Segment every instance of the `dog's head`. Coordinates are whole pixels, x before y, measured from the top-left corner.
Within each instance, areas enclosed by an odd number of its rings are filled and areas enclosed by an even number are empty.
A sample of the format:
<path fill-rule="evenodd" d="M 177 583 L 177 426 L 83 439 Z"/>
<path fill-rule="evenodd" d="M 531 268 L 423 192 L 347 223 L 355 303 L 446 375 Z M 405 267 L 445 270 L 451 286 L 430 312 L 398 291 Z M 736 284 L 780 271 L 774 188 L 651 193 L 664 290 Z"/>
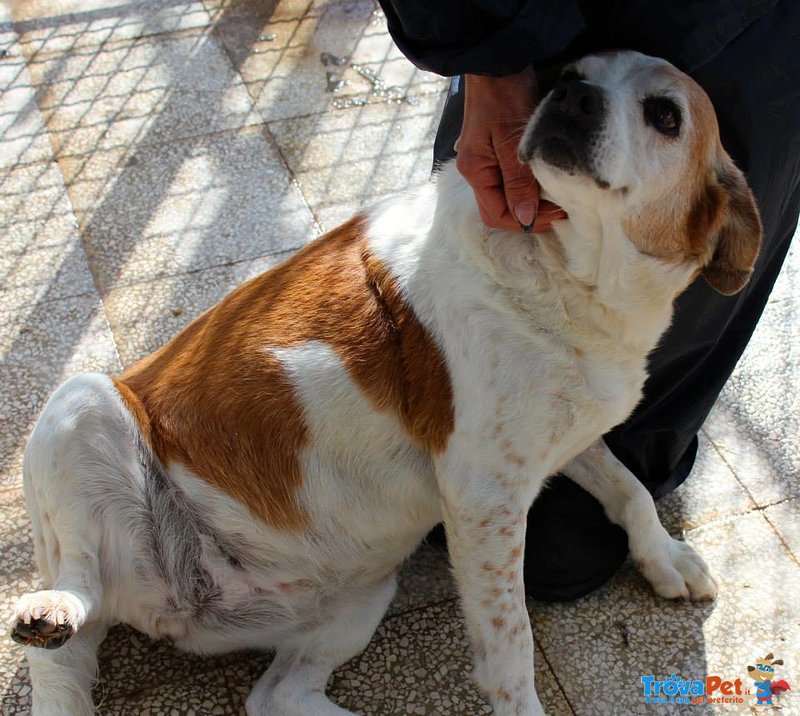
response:
<path fill-rule="evenodd" d="M 694 266 L 718 292 L 728 295 L 738 292 L 747 283 L 761 243 L 761 224 L 755 202 L 742 174 L 721 146 L 716 116 L 707 94 L 690 78 L 665 61 L 632 52 L 615 52 L 587 57 L 568 66 L 551 92 L 541 101 L 526 130 L 519 148 L 520 159 L 529 164 L 546 193 L 571 215 L 589 212 L 613 216 L 640 253 L 671 263 Z"/>

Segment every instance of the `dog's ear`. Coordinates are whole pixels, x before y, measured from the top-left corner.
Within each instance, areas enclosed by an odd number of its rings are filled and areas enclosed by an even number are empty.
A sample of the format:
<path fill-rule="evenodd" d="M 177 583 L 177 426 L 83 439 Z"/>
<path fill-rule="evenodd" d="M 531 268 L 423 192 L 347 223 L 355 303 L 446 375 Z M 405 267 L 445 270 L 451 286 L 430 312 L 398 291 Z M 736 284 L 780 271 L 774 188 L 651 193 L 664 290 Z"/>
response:
<path fill-rule="evenodd" d="M 772 661 L 772 665 L 784 665 L 784 661 L 782 659 L 779 659 Z"/>
<path fill-rule="evenodd" d="M 773 658 L 774 654 L 771 652 L 764 657 L 764 661 L 769 661 Z"/>
<path fill-rule="evenodd" d="M 752 666 L 748 665 L 747 668 L 748 673 L 756 670 L 754 666 Z"/>
<path fill-rule="evenodd" d="M 723 295 L 733 295 L 742 289 L 748 282 L 762 242 L 762 226 L 755 200 L 742 173 L 726 155 L 716 171 L 717 184 L 709 192 L 714 206 L 721 210 L 721 214 L 714 223 L 718 222 L 716 246 L 711 260 L 702 271 L 702 275 L 713 288 Z"/>

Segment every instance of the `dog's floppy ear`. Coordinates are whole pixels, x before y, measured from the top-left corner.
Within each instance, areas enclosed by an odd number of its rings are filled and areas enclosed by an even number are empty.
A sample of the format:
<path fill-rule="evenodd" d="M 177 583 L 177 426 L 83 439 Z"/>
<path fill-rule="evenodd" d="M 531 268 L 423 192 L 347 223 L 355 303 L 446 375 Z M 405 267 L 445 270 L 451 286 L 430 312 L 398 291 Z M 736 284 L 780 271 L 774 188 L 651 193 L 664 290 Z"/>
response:
<path fill-rule="evenodd" d="M 716 172 L 718 184 L 715 189 L 725 193 L 724 212 L 717 231 L 717 243 L 711 260 L 702 271 L 704 278 L 715 290 L 724 295 L 733 295 L 742 289 L 748 282 L 761 245 L 762 237 L 762 226 L 755 200 L 741 171 L 735 166 L 730 158 L 725 155 Z"/>

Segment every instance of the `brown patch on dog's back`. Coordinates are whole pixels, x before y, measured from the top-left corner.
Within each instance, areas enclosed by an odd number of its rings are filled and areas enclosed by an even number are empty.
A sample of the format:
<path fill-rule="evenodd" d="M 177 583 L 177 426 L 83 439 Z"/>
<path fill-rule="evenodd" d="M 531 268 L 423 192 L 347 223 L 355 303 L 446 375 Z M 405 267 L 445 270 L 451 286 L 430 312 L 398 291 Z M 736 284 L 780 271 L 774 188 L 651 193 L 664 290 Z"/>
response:
<path fill-rule="evenodd" d="M 270 525 L 286 530 L 302 530 L 309 522 L 297 495 L 303 479 L 299 457 L 310 436 L 291 382 L 270 348 L 296 347 L 311 341 L 322 341 L 334 349 L 352 376 L 377 409 L 393 411 L 411 439 L 432 454 L 443 449 L 453 428 L 452 395 L 447 367 L 436 343 L 405 301 L 387 269 L 370 252 L 366 236 L 367 218 L 358 217 L 307 246 L 284 264 L 248 282 L 188 326 L 162 349 L 134 366 L 115 383 L 162 463 L 177 461 L 244 504 Z"/>

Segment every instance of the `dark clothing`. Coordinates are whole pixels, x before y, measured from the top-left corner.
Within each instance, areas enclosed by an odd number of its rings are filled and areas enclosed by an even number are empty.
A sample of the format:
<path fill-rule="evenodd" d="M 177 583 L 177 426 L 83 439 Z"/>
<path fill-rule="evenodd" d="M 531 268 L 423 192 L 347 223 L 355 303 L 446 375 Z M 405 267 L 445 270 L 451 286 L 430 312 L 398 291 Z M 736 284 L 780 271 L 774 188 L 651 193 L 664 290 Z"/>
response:
<path fill-rule="evenodd" d="M 499 76 L 516 73 L 529 64 L 540 65 L 602 49 L 627 48 L 668 59 L 687 73 L 712 59 L 748 26 L 777 6 L 776 0 L 578 0 L 379 0 L 387 16 L 389 31 L 402 52 L 419 67 L 446 76 L 470 73 Z M 784 44 L 785 51 L 791 52 L 790 44 Z"/>
<path fill-rule="evenodd" d="M 723 144 L 746 175 L 758 203 L 764 226 L 764 244 L 749 285 L 732 298 L 719 295 L 700 278 L 678 299 L 673 324 L 652 355 L 643 401 L 631 417 L 604 437 L 608 445 L 657 498 L 673 489 L 689 475 L 697 448 L 696 435 L 754 331 L 795 232 L 800 204 L 800 6 L 799 0 L 749 2 L 728 0 L 624 0 L 571 2 L 464 0 L 380 0 L 387 12 L 389 28 L 399 45 L 417 65 L 443 74 L 472 73 L 495 75 L 514 73 L 530 63 L 537 68 L 558 65 L 593 50 L 626 48 L 661 56 L 693 76 L 708 93 L 717 111 Z M 590 529 L 565 538 L 563 524 L 573 512 L 569 504 L 592 499 L 561 479 L 537 499 L 528 522 L 529 538 L 537 543 L 530 559 L 552 560 L 529 568 L 526 552 L 526 574 L 553 574 L 553 589 L 537 584 L 529 592 L 551 598 L 574 597 L 588 589 L 563 590 L 573 572 L 580 575 L 573 583 L 597 586 L 602 580 L 601 554 L 620 543 L 621 533 L 606 532 L 606 542 Z M 463 95 L 456 77 L 441 123 L 434 151 L 437 163 L 454 156 L 453 144 L 459 133 L 463 112 Z M 583 516 L 583 525 L 604 519 L 597 504 Z M 610 572 L 619 561 L 619 553 L 606 560 Z M 598 561 L 588 574 L 584 566 L 596 553 Z M 526 24 L 533 18 L 542 18 L 539 26 Z M 524 47 L 514 37 L 518 32 Z"/>

